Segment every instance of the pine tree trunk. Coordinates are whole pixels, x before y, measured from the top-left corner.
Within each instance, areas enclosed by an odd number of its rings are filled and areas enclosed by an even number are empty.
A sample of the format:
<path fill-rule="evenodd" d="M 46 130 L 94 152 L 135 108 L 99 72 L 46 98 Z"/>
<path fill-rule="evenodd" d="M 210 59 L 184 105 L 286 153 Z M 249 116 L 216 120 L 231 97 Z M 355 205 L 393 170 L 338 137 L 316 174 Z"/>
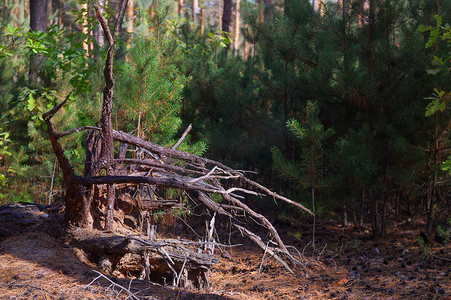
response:
<path fill-rule="evenodd" d="M 313 10 L 317 13 L 319 12 L 320 8 L 320 0 L 313 0 L 312 2 Z"/>
<path fill-rule="evenodd" d="M 315 188 L 313 184 L 311 188 L 312 198 L 312 203 L 313 221 L 312 239 L 312 246 L 314 250 L 315 248 L 316 228 L 316 217 L 315 200 Z"/>
<path fill-rule="evenodd" d="M 360 27 L 364 25 L 365 24 L 371 23 L 370 19 L 372 18 L 371 13 L 373 9 L 373 5 L 372 0 L 360 0 L 360 2 L 358 8 L 358 12 L 357 16 L 358 20 L 358 24 Z"/>
<path fill-rule="evenodd" d="M 231 16 L 232 0 L 224 0 L 223 12 L 222 19 L 222 31 L 225 32 L 229 33 L 230 31 Z"/>
<path fill-rule="evenodd" d="M 373 238 L 375 238 L 379 236 L 380 234 L 380 225 L 378 215 L 378 211 L 377 198 L 373 196 L 373 195 L 370 190 L 371 211 L 372 234 Z"/>
<path fill-rule="evenodd" d="M 246 61 L 248 59 L 250 50 L 248 49 L 250 48 L 249 44 L 245 38 L 243 44 L 243 57 Z M 244 28 L 246 29 L 247 28 L 247 24 L 244 24 Z"/>
<path fill-rule="evenodd" d="M 199 12 L 199 4 L 198 0 L 193 0 L 192 15 L 193 13 L 193 21 L 196 25 L 197 19 L 197 15 Z"/>
<path fill-rule="evenodd" d="M 182 17 L 183 12 L 184 0 L 178 0 L 178 8 L 177 12 L 179 17 Z"/>
<path fill-rule="evenodd" d="M 341 15 L 343 14 L 344 6 L 344 0 L 338 0 L 337 3 L 338 10 L 338 14 Z"/>
<path fill-rule="evenodd" d="M 30 0 L 30 31 L 36 31 L 47 32 L 47 10 L 48 4 L 47 0 Z M 40 67 L 44 61 L 44 56 L 41 54 L 36 54 L 31 57 L 28 78 L 29 76 L 29 81 L 35 84 L 39 84 L 42 80 L 38 74 Z"/>
<path fill-rule="evenodd" d="M 234 39 L 234 53 L 236 57 L 238 54 L 239 47 L 240 31 L 240 0 L 236 0 L 235 16 L 235 20 Z"/>
<path fill-rule="evenodd" d="M 200 12 L 200 24 L 201 36 L 205 35 L 204 34 L 205 22 L 204 12 L 204 9 L 202 8 Z"/>
<path fill-rule="evenodd" d="M 47 30 L 47 15 L 48 1 L 46 0 L 31 0 L 30 3 L 30 27 L 31 31 L 33 31 L 37 30 L 42 32 L 46 32 Z"/>
<path fill-rule="evenodd" d="M 134 4 L 133 0 L 128 0 L 126 14 L 126 18 L 128 23 L 127 28 L 127 32 L 129 33 L 133 33 L 134 29 Z"/>
<path fill-rule="evenodd" d="M 24 0 L 23 10 L 23 14 L 24 18 L 26 18 L 28 14 L 27 8 L 29 7 L 29 3 L 28 1 L 30 0 Z"/>
<path fill-rule="evenodd" d="M 84 42 L 83 43 L 83 48 L 87 53 L 89 50 L 89 34 L 87 26 L 88 24 L 88 7 L 87 3 L 83 3 L 82 6 L 83 14 L 82 31 L 86 36 L 86 38 Z"/>

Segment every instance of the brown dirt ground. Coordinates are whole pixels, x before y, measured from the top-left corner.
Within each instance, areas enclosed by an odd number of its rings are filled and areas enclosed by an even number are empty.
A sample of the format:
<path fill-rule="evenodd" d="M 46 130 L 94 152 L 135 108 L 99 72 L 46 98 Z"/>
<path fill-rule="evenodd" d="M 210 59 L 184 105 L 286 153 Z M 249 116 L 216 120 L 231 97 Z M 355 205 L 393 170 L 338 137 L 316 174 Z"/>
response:
<path fill-rule="evenodd" d="M 302 273 L 292 275 L 271 259 L 264 261 L 259 275 L 263 252 L 249 245 L 228 249 L 231 258 L 221 258 L 221 262 L 213 268 L 210 275 L 211 287 L 203 292 L 181 290 L 158 284 L 135 280 L 112 278 L 113 282 L 126 287 L 144 299 L 404 299 L 451 299 L 451 248 L 434 244 L 433 254 L 436 258 L 431 261 L 425 261 L 420 257 L 416 243 L 419 233 L 418 224 L 406 224 L 393 227 L 386 239 L 370 240 L 367 232 L 354 231 L 351 227 L 344 229 L 332 224 L 323 223 L 318 229 L 318 244 L 315 254 L 311 254 L 311 247 L 307 247 L 305 256 L 311 268 L 311 275 L 307 277 Z M 79 250 L 72 248 L 44 233 L 35 232 L 8 238 L 0 243 L 0 299 L 127 299 L 127 293 L 104 279 L 93 281 L 98 275 L 94 271 L 97 267 L 87 261 L 84 254 Z M 291 238 L 290 242 L 299 249 L 303 249 L 305 242 Z M 289 229 L 285 229 L 286 239 L 290 239 Z"/>

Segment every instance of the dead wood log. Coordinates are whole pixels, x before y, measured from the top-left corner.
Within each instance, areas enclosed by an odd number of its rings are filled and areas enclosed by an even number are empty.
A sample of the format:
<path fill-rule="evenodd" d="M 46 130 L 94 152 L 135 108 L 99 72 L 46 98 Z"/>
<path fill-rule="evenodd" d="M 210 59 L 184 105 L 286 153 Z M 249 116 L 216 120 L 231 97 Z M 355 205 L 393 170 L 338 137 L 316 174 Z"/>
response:
<path fill-rule="evenodd" d="M 216 257 L 203 253 L 199 253 L 187 247 L 188 245 L 193 246 L 198 246 L 198 243 L 192 242 L 185 242 L 171 239 L 167 240 L 150 240 L 135 236 L 100 236 L 77 240 L 77 244 L 81 246 L 84 250 L 93 253 L 100 257 L 99 264 L 103 264 L 108 261 L 109 269 L 107 270 L 113 274 L 117 271 L 125 274 L 134 270 L 141 272 L 157 273 L 172 277 L 174 285 L 189 288 L 203 289 L 208 286 L 208 272 L 209 268 L 220 261 Z M 148 267 L 148 271 L 144 270 Z"/>
<path fill-rule="evenodd" d="M 34 228 L 38 225 L 42 224 L 43 221 L 48 218 L 48 214 L 44 212 L 42 206 L 34 205 L 13 204 L 9 205 L 0 206 L 0 239 L 12 236 L 16 236 L 30 230 L 32 228 Z"/>

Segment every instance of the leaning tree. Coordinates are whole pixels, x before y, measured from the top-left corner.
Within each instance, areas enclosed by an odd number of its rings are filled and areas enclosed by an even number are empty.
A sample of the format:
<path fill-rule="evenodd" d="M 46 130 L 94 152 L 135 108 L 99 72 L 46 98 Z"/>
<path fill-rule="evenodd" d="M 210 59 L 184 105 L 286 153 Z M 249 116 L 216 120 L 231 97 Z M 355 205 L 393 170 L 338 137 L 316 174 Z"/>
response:
<path fill-rule="evenodd" d="M 169 149 L 125 132 L 114 130 L 112 124 L 113 90 L 114 85 L 113 68 L 115 38 L 120 26 L 128 0 L 123 0 L 113 32 L 110 31 L 107 21 L 101 13 L 98 5 L 94 4 L 96 15 L 104 32 L 108 46 L 106 62 L 104 69 L 105 86 L 103 92 L 103 102 L 99 126 L 86 126 L 62 132 L 57 131 L 51 119 L 67 102 L 70 96 L 43 115 L 53 150 L 62 170 L 65 186 L 65 221 L 67 228 L 83 228 L 87 230 L 93 227 L 92 209 L 99 201 L 93 201 L 100 194 L 96 190 L 102 189 L 105 208 L 104 213 L 104 232 L 114 232 L 114 215 L 116 196 L 116 186 L 121 185 L 146 185 L 183 190 L 192 198 L 197 200 L 210 210 L 218 214 L 227 216 L 234 220 L 235 212 L 239 211 L 251 217 L 268 231 L 273 241 L 272 246 L 263 242 L 259 236 L 243 226 L 241 222 L 233 222 L 233 226 L 264 249 L 290 270 L 286 258 L 293 263 L 302 264 L 300 260 L 291 253 L 267 218 L 248 207 L 242 200 L 247 195 L 266 195 L 286 202 L 312 214 L 312 212 L 300 204 L 271 191 L 262 185 L 248 178 L 245 171 L 233 169 L 219 162 L 185 152 L 176 150 L 178 143 Z M 83 176 L 76 174 L 60 143 L 60 139 L 74 133 L 86 130 L 86 154 Z M 127 157 L 125 149 L 132 147 L 139 150 L 147 155 L 137 158 Z M 121 250 L 128 251 L 150 247 L 148 241 L 140 240 L 141 246 L 134 244 L 135 249 L 128 244 Z M 118 238 L 103 241 L 118 250 Z M 220 194 L 225 201 L 218 203 L 212 199 L 211 194 Z M 115 158 L 114 146 L 115 141 L 120 147 Z"/>

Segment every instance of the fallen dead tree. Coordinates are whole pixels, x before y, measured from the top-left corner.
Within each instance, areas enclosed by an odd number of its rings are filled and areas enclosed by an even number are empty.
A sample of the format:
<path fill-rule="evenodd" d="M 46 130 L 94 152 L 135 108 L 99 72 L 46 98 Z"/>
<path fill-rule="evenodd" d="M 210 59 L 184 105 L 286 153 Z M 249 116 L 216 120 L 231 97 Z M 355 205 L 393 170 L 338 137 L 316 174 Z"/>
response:
<path fill-rule="evenodd" d="M 179 240 L 169 239 L 155 240 L 145 239 L 139 236 L 101 236 L 91 237 L 87 236 L 77 241 L 82 244 L 83 249 L 91 253 L 95 253 L 100 257 L 99 262 L 99 267 L 104 271 L 111 274 L 120 276 L 134 273 L 135 277 L 143 279 L 154 279 L 157 275 L 156 282 L 160 278 L 164 277 L 167 282 L 177 287 L 201 289 L 208 287 L 208 274 L 210 267 L 219 262 L 219 259 L 205 253 L 196 251 L 196 247 L 200 244 L 186 240 Z"/>
<path fill-rule="evenodd" d="M 92 228 L 94 223 L 93 216 L 94 207 L 98 211 L 103 209 L 98 206 L 99 191 L 102 190 L 104 210 L 104 220 L 103 229 L 107 232 L 114 232 L 114 216 L 117 186 L 130 185 L 170 188 L 186 191 L 190 197 L 200 202 L 209 210 L 218 214 L 227 216 L 234 220 L 234 212 L 239 211 L 249 216 L 269 232 L 274 245 L 265 245 L 258 236 L 237 223 L 233 225 L 280 262 L 290 271 L 289 263 L 303 265 L 288 250 L 276 230 L 266 217 L 256 212 L 241 201 L 246 195 L 261 196 L 266 195 L 293 205 L 311 214 L 313 213 L 303 206 L 272 191 L 247 177 L 245 171 L 233 169 L 219 162 L 176 150 L 177 144 L 170 148 L 166 148 L 127 133 L 113 130 L 111 118 L 114 82 L 113 78 L 114 38 L 122 18 L 127 1 L 122 1 L 121 8 L 113 33 L 111 33 L 106 21 L 95 4 L 96 13 L 109 45 L 104 73 L 105 81 L 100 127 L 86 126 L 58 133 L 52 122 L 52 117 L 68 102 L 69 96 L 43 116 L 53 149 L 63 173 L 66 186 L 65 200 L 66 204 L 66 223 L 69 228 Z M 159 253 L 170 246 L 166 243 L 164 247 L 154 241 L 133 239 L 111 235 L 110 237 L 99 237 L 88 240 L 79 238 L 89 249 L 110 254 L 116 252 L 132 253 L 137 250 L 143 259 L 149 254 L 149 249 L 153 249 Z M 182 243 L 172 243 L 169 251 L 165 251 L 162 256 L 173 273 L 176 281 L 180 282 L 183 270 L 206 269 L 216 260 L 212 258 L 195 261 L 196 255 L 184 248 Z M 87 131 L 85 168 L 83 176 L 77 175 L 65 154 L 59 141 L 63 137 L 82 131 Z M 126 157 L 124 149 L 135 149 L 143 154 L 138 157 Z M 212 199 L 211 194 L 220 194 L 225 201 L 218 203 Z M 121 144 L 118 157 L 114 157 L 114 141 Z M 185 286 L 205 286 L 198 275 L 195 284 L 185 284 Z M 188 273 L 183 278 L 190 277 Z M 221 182 L 228 182 L 226 186 Z"/>

